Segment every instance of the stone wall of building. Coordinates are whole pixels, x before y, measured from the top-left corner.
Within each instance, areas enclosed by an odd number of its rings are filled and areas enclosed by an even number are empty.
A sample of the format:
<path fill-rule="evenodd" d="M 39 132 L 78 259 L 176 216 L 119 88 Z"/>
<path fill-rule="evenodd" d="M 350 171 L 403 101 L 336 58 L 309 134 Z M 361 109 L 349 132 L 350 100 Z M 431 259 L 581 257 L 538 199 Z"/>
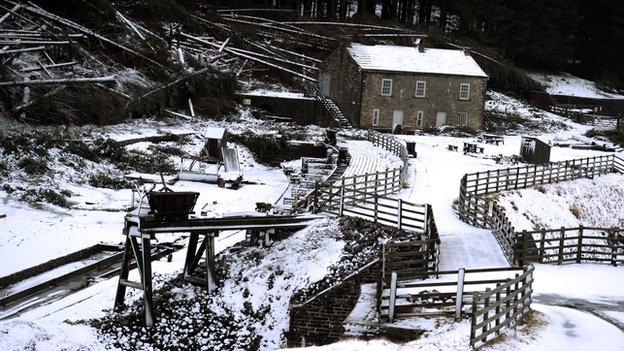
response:
<path fill-rule="evenodd" d="M 292 305 L 290 311 L 290 326 L 287 335 L 287 344 L 290 348 L 304 345 L 324 345 L 338 341 L 344 334 L 344 321 L 352 311 L 359 298 L 361 284 L 376 283 L 379 278 L 381 267 L 381 262 L 377 262 L 342 281 L 339 285 L 335 286 L 300 305 Z"/>
<path fill-rule="evenodd" d="M 457 113 L 463 112 L 467 113 L 469 127 L 479 130 L 483 128 L 483 115 L 487 82 L 487 78 L 454 76 L 446 75 L 393 73 L 389 72 L 365 72 L 360 124 L 362 128 L 369 128 L 383 130 L 391 130 L 392 128 L 394 110 L 401 110 L 404 114 L 404 126 L 416 126 L 417 111 L 423 111 L 423 119 L 422 128 L 436 127 L 437 112 L 446 112 L 446 125 L 459 125 L 459 119 Z M 381 96 L 381 89 L 382 79 L 393 79 L 392 96 Z M 459 100 L 461 83 L 470 83 L 470 93 L 469 100 Z M 426 81 L 426 94 L 425 98 L 415 97 L 417 81 Z M 378 127 L 372 125 L 373 109 L 380 109 L 380 119 Z"/>
<path fill-rule="evenodd" d="M 323 73 L 328 73 L 331 75 L 330 82 L 329 96 L 354 126 L 358 126 L 360 109 L 361 91 L 362 73 L 357 65 L 344 48 L 339 48 L 332 53 L 321 65 L 321 72 L 319 78 L 319 82 L 321 82 Z"/>

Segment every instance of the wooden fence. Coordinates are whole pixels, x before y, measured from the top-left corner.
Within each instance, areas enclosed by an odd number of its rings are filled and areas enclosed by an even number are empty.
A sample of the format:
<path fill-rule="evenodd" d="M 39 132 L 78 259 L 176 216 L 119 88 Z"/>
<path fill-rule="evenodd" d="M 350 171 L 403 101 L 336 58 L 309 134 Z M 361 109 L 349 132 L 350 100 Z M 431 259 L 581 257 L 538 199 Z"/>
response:
<path fill-rule="evenodd" d="M 460 189 L 459 215 L 461 219 L 473 225 L 491 229 L 504 255 L 511 265 L 527 262 L 608 262 L 615 265 L 621 262 L 621 248 L 618 240 L 621 236 L 621 230 L 616 228 L 563 228 L 563 237 L 552 233 L 560 233 L 562 229 L 551 229 L 525 233 L 515 231 L 502 206 L 498 205 L 493 195 L 501 191 L 527 188 L 535 185 L 577 179 L 612 172 L 624 173 L 624 160 L 614 155 L 606 155 L 552 163 L 543 166 L 537 165 L 487 171 L 465 175 L 462 179 Z M 608 254 L 589 254 L 595 252 L 600 248 L 611 250 Z M 583 229 L 607 234 L 598 234 L 594 233 L 583 235 Z M 612 240 L 607 240 L 608 233 L 614 233 Z M 597 241 L 602 235 L 602 243 Z M 560 259 L 560 251 L 565 259 Z M 579 233 L 574 236 L 569 233 Z"/>
<path fill-rule="evenodd" d="M 616 228 L 596 228 L 579 226 L 574 228 L 547 229 L 536 231 L 523 231 L 514 233 L 515 238 L 514 259 L 518 262 L 556 263 L 560 264 L 572 262 L 576 263 L 589 262 L 608 263 L 614 266 L 624 263 L 624 229 Z"/>
<path fill-rule="evenodd" d="M 377 146 L 384 148 L 398 157 L 402 160 L 404 164 L 407 164 L 409 156 L 406 148 L 403 142 L 391 135 L 381 133 L 373 130 L 368 131 L 367 139 Z"/>
<path fill-rule="evenodd" d="M 624 173 L 624 160 L 614 155 L 605 155 L 551 163 L 546 165 L 532 165 L 467 174 L 462 178 L 460 188 L 459 215 L 461 219 L 473 225 L 481 227 L 490 227 L 489 219 L 491 214 L 493 200 L 487 196 L 501 191 L 522 189 L 541 184 L 552 183 L 596 176 L 602 174 L 615 172 Z"/>
<path fill-rule="evenodd" d="M 522 274 L 516 274 L 516 277 L 505 282 L 497 283 L 494 289 L 487 288 L 484 292 L 475 292 L 472 298 L 471 319 L 470 346 L 474 349 L 477 349 L 481 347 L 489 340 L 493 339 L 500 334 L 502 328 L 507 327 L 513 327 L 522 321 L 529 309 L 532 301 L 532 289 L 534 266 L 527 266 Z"/>
<path fill-rule="evenodd" d="M 378 304 L 379 315 L 385 315 L 391 322 L 397 319 L 423 315 L 454 315 L 458 319 L 464 314 L 470 313 L 471 306 L 470 302 L 473 295 L 477 292 L 482 292 L 508 282 L 512 273 L 518 276 L 524 272 L 526 268 L 507 267 L 503 268 L 465 269 L 446 271 L 424 272 L 411 272 L 408 277 L 399 278 L 398 272 L 392 272 L 389 284 L 381 289 L 380 300 Z"/>
<path fill-rule="evenodd" d="M 401 229 L 413 230 L 420 232 L 425 232 L 427 217 L 429 212 L 426 204 L 418 204 L 394 198 L 385 197 L 373 193 L 341 186 L 317 186 L 314 206 L 315 212 L 323 211 L 341 216 L 346 215 L 350 215 L 365 218 L 377 223 L 395 226 Z"/>
<path fill-rule="evenodd" d="M 406 174 L 405 170 L 408 158 L 407 150 L 402 142 L 392 136 L 369 130 L 367 138 L 376 145 L 385 149 L 399 157 L 404 162 L 403 166 L 373 173 L 342 178 L 337 182 L 317 182 L 313 194 L 313 204 L 315 212 L 323 211 L 341 216 L 350 215 L 362 217 L 377 223 L 396 226 L 400 229 L 407 229 L 422 232 L 426 231 L 427 215 L 427 206 L 384 196 L 400 191 Z"/>

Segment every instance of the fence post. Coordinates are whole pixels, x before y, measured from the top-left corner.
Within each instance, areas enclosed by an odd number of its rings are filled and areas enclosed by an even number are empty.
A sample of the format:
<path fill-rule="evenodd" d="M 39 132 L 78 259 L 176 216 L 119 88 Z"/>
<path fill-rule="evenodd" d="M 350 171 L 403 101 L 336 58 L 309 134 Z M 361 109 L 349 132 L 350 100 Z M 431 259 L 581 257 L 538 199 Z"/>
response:
<path fill-rule="evenodd" d="M 394 323 L 394 318 L 396 298 L 397 282 L 397 274 L 396 272 L 392 272 L 391 277 L 391 284 L 390 289 L 388 317 L 390 323 Z"/>
<path fill-rule="evenodd" d="M 613 228 L 611 232 L 609 233 L 608 234 L 608 240 L 609 244 L 611 247 L 611 263 L 613 266 L 617 266 L 617 228 Z"/>
<path fill-rule="evenodd" d="M 486 287 L 485 294 L 488 295 L 484 300 L 484 304 L 483 311 L 484 311 L 483 318 L 484 321 L 488 319 L 490 310 L 489 309 L 489 303 L 491 296 L 489 293 L 491 289 Z M 482 331 L 483 337 L 481 340 L 484 344 L 487 340 L 487 330 L 489 326 L 489 323 L 485 323 L 482 328 Z"/>
<path fill-rule="evenodd" d="M 577 247 L 577 257 L 576 262 L 579 263 L 581 262 L 582 254 L 582 250 L 583 230 L 583 225 L 580 225 L 578 231 L 579 233 Z"/>
<path fill-rule="evenodd" d="M 495 321 L 495 327 L 498 327 L 500 324 L 500 316 L 497 315 L 499 315 L 500 311 L 500 302 L 501 294 L 500 289 L 501 283 L 497 283 L 496 286 L 495 302 L 496 301 L 495 315 L 499 317 L 497 317 Z M 500 333 L 500 330 L 499 330 L 495 332 L 497 337 Z"/>
<path fill-rule="evenodd" d="M 340 197 L 339 212 L 339 216 L 341 217 L 343 216 L 344 208 L 344 200 L 345 194 L 344 189 L 345 191 L 344 184 L 344 179 L 343 177 L 342 183 L 343 183 L 340 189 Z"/>
<path fill-rule="evenodd" d="M 429 213 L 431 205 L 430 204 L 426 204 L 424 210 L 424 221 L 423 219 L 424 232 L 426 235 L 430 237 L 431 233 L 430 232 L 431 230 L 429 220 Z"/>
<path fill-rule="evenodd" d="M 402 211 L 403 203 L 402 199 L 398 199 L 398 207 L 397 211 L 398 211 L 397 217 L 397 221 L 398 229 L 401 230 L 402 228 Z"/>
<path fill-rule="evenodd" d="M 374 223 L 377 223 L 378 221 L 378 197 L 377 193 L 375 193 L 373 194 L 374 198 L 374 210 L 373 208 L 374 214 Z"/>
<path fill-rule="evenodd" d="M 545 241 L 546 233 L 545 229 L 542 229 L 541 233 L 540 244 L 540 261 L 538 262 L 542 263 L 545 262 Z"/>
<path fill-rule="evenodd" d="M 559 248 L 558 259 L 558 263 L 559 265 L 563 263 L 563 252 L 565 241 L 565 227 L 561 227 L 560 233 Z"/>
<path fill-rule="evenodd" d="M 461 313 L 463 301 L 464 284 L 465 270 L 464 268 L 460 268 L 458 271 L 458 279 L 456 296 L 455 317 L 455 321 L 459 321 L 461 318 Z"/>
<path fill-rule="evenodd" d="M 319 209 L 318 205 L 319 206 L 318 202 L 320 186 L 318 179 L 315 183 L 315 187 L 314 194 L 315 194 L 314 199 L 314 212 L 317 213 L 318 213 Z"/>
<path fill-rule="evenodd" d="M 476 335 L 476 329 L 477 313 L 478 309 L 477 306 L 477 302 L 480 298 L 480 294 L 478 292 L 474 292 L 472 301 L 471 318 L 470 341 L 470 345 L 473 349 L 475 348 L 476 340 L 475 341 Z"/>
<path fill-rule="evenodd" d="M 386 169 L 384 175 L 384 188 L 383 195 L 385 195 L 387 194 L 388 182 L 388 176 L 389 170 L 388 172 L 388 168 L 386 165 Z"/>

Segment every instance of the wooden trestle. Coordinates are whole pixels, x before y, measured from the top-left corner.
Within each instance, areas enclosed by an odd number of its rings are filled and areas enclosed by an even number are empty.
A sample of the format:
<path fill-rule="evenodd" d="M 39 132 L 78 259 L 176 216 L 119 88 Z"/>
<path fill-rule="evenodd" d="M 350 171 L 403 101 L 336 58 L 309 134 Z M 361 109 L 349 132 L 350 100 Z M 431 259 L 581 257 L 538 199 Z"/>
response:
<path fill-rule="evenodd" d="M 299 216 L 295 215 L 279 216 L 249 216 L 218 218 L 192 218 L 180 221 L 158 221 L 148 216 L 139 218 L 135 215 L 128 215 L 125 220 L 123 234 L 126 238 L 122 263 L 116 294 L 114 306 L 117 312 L 125 306 L 125 297 L 127 288 L 143 290 L 143 298 L 145 322 L 146 327 L 152 327 L 155 322 L 155 310 L 153 300 L 152 270 L 151 263 L 151 240 L 155 238 L 157 233 L 190 233 L 183 273 L 184 280 L 196 284 L 200 284 L 211 290 L 217 288 L 214 277 L 215 267 L 215 239 L 222 230 L 259 230 L 265 233 L 265 243 L 269 241 L 268 234 L 273 233 L 275 228 L 285 228 L 298 229 L 307 226 L 309 222 L 321 217 L 307 215 Z M 140 274 L 140 282 L 130 281 L 128 277 L 133 259 Z M 204 265 L 199 264 L 204 258 Z"/>

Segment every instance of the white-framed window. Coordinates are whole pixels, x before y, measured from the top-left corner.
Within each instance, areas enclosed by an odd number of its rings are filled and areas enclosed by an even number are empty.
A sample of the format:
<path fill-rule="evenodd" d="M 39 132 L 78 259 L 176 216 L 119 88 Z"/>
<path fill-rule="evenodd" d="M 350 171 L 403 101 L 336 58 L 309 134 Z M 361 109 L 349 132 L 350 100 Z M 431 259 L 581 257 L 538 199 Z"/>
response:
<path fill-rule="evenodd" d="M 416 84 L 415 97 L 423 98 L 426 97 L 426 81 L 417 81 Z"/>
<path fill-rule="evenodd" d="M 468 83 L 461 83 L 460 88 L 459 100 L 469 100 L 470 96 L 470 84 Z"/>
<path fill-rule="evenodd" d="M 381 95 L 384 96 L 391 96 L 392 94 L 392 88 L 393 80 L 391 79 L 382 79 L 381 90 Z"/>
<path fill-rule="evenodd" d="M 380 111 L 379 109 L 374 109 L 373 112 L 372 120 L 372 124 L 373 126 L 377 126 L 379 125 Z"/>
<path fill-rule="evenodd" d="M 468 114 L 465 112 L 461 112 L 457 113 L 459 125 L 462 126 L 467 126 L 468 124 Z"/>
<path fill-rule="evenodd" d="M 417 111 L 416 118 L 416 126 L 420 128 L 422 128 L 423 124 L 424 116 L 424 112 L 422 111 Z"/>

